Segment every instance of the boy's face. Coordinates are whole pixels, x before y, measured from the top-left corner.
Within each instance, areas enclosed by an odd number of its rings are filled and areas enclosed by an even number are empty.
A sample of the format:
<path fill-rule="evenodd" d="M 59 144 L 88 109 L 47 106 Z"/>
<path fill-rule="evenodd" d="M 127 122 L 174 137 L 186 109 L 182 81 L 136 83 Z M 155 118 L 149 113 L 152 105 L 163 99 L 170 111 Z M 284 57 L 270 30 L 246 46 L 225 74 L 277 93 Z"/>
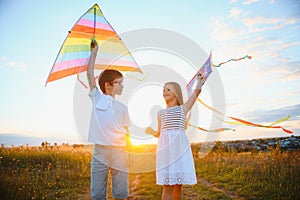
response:
<path fill-rule="evenodd" d="M 115 79 L 112 83 L 114 84 L 112 85 L 113 87 L 112 89 L 114 94 L 119 95 L 123 94 L 122 93 L 123 87 L 123 77 Z"/>

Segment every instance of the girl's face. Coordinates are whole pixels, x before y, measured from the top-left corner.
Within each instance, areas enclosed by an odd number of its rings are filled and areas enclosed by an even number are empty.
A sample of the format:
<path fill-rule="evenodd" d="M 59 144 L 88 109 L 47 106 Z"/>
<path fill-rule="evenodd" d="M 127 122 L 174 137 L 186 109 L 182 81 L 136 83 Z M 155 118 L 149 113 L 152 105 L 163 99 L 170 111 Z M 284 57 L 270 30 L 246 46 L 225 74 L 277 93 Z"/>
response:
<path fill-rule="evenodd" d="M 170 84 L 168 84 L 164 86 L 163 91 L 163 96 L 166 102 L 167 102 L 171 101 L 175 99 L 177 100 L 174 92 L 175 90 L 174 86 Z"/>

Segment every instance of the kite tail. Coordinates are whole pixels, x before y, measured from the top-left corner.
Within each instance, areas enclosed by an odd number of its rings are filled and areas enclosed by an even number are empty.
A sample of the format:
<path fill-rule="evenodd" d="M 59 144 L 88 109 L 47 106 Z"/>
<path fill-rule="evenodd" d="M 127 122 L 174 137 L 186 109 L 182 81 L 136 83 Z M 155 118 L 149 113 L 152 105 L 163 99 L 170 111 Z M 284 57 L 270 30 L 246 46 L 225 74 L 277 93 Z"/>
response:
<path fill-rule="evenodd" d="M 220 67 L 222 65 L 232 61 L 239 61 L 247 58 L 250 59 L 252 58 L 252 56 L 246 55 L 246 56 L 239 58 L 230 59 L 224 62 L 222 62 L 217 65 L 211 65 L 215 67 Z"/>
<path fill-rule="evenodd" d="M 234 120 L 250 126 L 258 127 L 269 128 L 280 128 L 285 132 L 289 134 L 293 133 L 293 132 L 289 130 L 284 128 L 281 126 L 264 125 L 254 123 L 244 120 L 233 117 L 228 117 Z M 281 119 L 280 120 L 276 120 L 279 121 L 285 121 Z M 276 122 L 272 123 L 275 124 Z M 280 122 L 277 122 L 278 123 Z"/>
<path fill-rule="evenodd" d="M 281 126 L 272 126 L 279 123 L 280 123 L 289 119 L 290 119 L 290 115 L 287 116 L 276 121 L 269 125 L 263 125 L 255 123 L 250 122 L 245 120 L 234 117 L 227 116 L 237 122 L 230 122 L 219 119 L 225 123 L 230 124 L 237 124 L 249 126 L 265 128 L 280 128 L 285 132 L 289 134 L 293 133 L 293 132 L 289 130 L 284 128 Z M 224 114 L 217 110 L 206 104 L 199 98 L 197 100 L 204 106 L 210 110 L 226 117 Z"/>
<path fill-rule="evenodd" d="M 212 129 L 211 130 L 205 129 L 201 127 L 193 125 L 189 123 L 189 127 L 190 126 L 199 130 L 205 131 L 206 132 L 210 132 L 217 133 L 230 130 L 235 131 L 235 129 L 228 128 L 224 128 Z"/>
<path fill-rule="evenodd" d="M 202 105 L 206 107 L 210 110 L 212 110 L 212 111 L 217 113 L 223 116 L 224 116 L 226 115 L 221 112 L 217 110 L 203 102 L 200 98 L 197 98 L 197 99 Z"/>

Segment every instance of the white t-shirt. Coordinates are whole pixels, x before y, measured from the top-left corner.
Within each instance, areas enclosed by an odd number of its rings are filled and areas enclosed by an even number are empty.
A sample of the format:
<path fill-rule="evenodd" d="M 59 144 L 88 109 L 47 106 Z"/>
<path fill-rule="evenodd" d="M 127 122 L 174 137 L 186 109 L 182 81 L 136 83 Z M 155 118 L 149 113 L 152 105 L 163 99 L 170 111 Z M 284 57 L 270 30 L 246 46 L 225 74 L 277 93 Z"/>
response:
<path fill-rule="evenodd" d="M 125 127 L 128 127 L 130 124 L 130 120 L 127 107 L 123 104 L 108 95 L 105 95 L 96 88 L 94 88 L 89 94 L 92 101 L 92 110 L 90 122 L 88 141 L 94 143 L 102 145 L 111 146 L 125 146 L 126 144 L 125 135 L 126 131 Z"/>

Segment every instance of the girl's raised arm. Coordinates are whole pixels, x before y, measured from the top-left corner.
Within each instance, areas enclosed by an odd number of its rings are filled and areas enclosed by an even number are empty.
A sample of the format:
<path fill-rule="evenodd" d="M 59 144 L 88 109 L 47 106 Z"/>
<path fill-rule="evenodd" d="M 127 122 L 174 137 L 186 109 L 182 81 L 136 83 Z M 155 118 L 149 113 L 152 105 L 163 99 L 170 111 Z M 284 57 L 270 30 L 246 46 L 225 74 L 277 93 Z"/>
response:
<path fill-rule="evenodd" d="M 98 49 L 98 45 L 95 39 L 92 39 L 91 46 L 91 53 L 88 65 L 87 74 L 87 76 L 89 84 L 90 91 L 93 90 L 93 89 L 95 86 L 94 69 L 95 61 L 97 55 Z"/>
<path fill-rule="evenodd" d="M 201 92 L 202 88 L 202 85 L 204 81 L 204 76 L 201 74 L 200 73 L 197 77 L 197 81 L 198 81 L 197 85 L 193 93 L 189 98 L 183 105 L 184 114 L 186 115 L 190 109 L 191 109 L 198 97 Z"/>

